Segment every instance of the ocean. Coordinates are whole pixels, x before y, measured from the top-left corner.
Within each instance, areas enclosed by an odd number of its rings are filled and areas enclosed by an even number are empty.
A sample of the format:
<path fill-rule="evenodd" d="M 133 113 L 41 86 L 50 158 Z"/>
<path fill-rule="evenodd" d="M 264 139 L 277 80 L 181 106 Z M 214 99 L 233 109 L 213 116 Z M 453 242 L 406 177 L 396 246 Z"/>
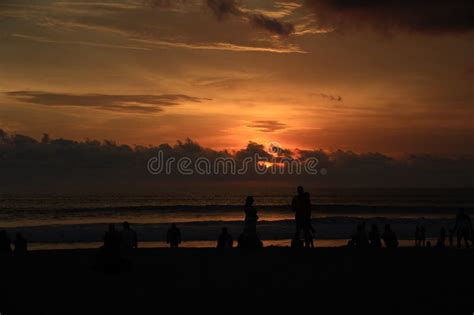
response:
<path fill-rule="evenodd" d="M 175 193 L 100 195 L 33 195 L 0 195 L 0 229 L 6 230 L 11 238 L 19 231 L 29 240 L 29 249 L 76 248 L 99 247 L 108 223 L 120 224 L 124 221 L 129 221 L 138 234 L 141 247 L 163 247 L 167 229 L 171 223 L 176 222 L 182 233 L 184 247 L 214 247 L 221 228 L 227 227 L 236 240 L 243 228 L 243 205 L 246 195 L 235 191 L 214 193 L 194 191 Z M 390 224 L 404 244 L 408 246 L 412 243 L 416 224 L 423 224 L 426 228 L 428 238 L 436 239 L 442 226 L 448 230 L 453 227 L 457 211 L 462 208 L 470 215 L 474 209 L 474 189 L 316 189 L 310 192 L 313 206 L 313 225 L 316 230 L 316 246 L 338 246 L 346 244 L 358 223 L 364 221 L 368 226 L 376 223 L 381 231 L 385 224 Z M 253 192 L 259 217 L 258 232 L 265 245 L 287 246 L 294 231 L 293 214 L 290 207 L 293 192 L 258 192 Z"/>

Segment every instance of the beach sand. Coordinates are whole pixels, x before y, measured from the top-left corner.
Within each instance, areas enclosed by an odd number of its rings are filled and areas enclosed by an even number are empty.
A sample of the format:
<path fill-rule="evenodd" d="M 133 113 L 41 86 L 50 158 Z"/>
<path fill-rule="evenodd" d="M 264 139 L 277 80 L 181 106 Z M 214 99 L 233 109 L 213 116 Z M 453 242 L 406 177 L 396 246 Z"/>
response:
<path fill-rule="evenodd" d="M 254 313 L 269 314 L 273 312 L 324 314 L 336 313 L 355 314 L 361 311 L 365 313 L 396 314 L 418 313 L 427 314 L 472 314 L 474 310 L 474 250 L 400 248 L 393 250 L 385 249 L 368 251 L 345 248 L 319 248 L 311 250 L 296 250 L 280 247 L 266 247 L 259 251 L 245 252 L 235 249 L 220 253 L 215 249 L 140 249 L 135 253 L 131 270 L 123 270 L 119 273 L 104 273 L 101 267 L 96 264 L 97 250 L 88 249 L 32 251 L 24 258 L 4 257 L 0 259 L 1 290 L 0 311 L 1 315 L 20 314 L 167 314 L 181 313 L 196 314 L 221 313 Z"/>

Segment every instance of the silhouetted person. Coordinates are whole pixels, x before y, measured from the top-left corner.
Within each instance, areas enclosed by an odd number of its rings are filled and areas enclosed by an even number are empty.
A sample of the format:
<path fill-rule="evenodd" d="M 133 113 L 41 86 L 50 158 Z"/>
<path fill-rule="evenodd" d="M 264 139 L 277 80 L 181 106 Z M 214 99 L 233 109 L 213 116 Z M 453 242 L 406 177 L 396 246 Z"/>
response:
<path fill-rule="evenodd" d="M 14 240 L 14 253 L 17 255 L 23 255 L 27 253 L 27 240 L 23 237 L 21 233 L 16 233 L 16 237 Z"/>
<path fill-rule="evenodd" d="M 238 242 L 238 247 L 243 248 L 259 248 L 263 246 L 263 244 L 260 240 L 256 231 L 256 224 L 258 220 L 257 210 L 253 205 L 255 199 L 251 196 L 247 196 L 244 207 L 245 216 L 244 221 L 244 231 L 240 236 Z"/>
<path fill-rule="evenodd" d="M 456 220 L 455 226 L 453 230 L 454 231 L 456 232 L 457 242 L 457 247 L 460 248 L 462 240 L 464 240 L 466 248 L 470 247 L 469 241 L 470 241 L 472 229 L 472 225 L 470 217 L 461 209 L 460 209 L 457 215 Z"/>
<path fill-rule="evenodd" d="M 227 228 L 223 227 L 222 230 L 221 234 L 220 234 L 218 239 L 217 248 L 221 249 L 224 248 L 232 248 L 233 246 L 233 239 L 231 235 L 228 232 Z"/>
<path fill-rule="evenodd" d="M 446 231 L 444 227 L 443 226 L 440 230 L 440 234 L 437 242 L 436 247 L 440 248 L 444 248 L 445 247 L 446 235 Z"/>
<path fill-rule="evenodd" d="M 103 267 L 105 272 L 110 273 L 116 273 L 120 272 L 121 268 L 122 261 L 121 248 L 121 240 L 120 233 L 116 231 L 114 224 L 109 224 L 108 229 L 104 235 L 103 239 L 104 243 L 100 250 L 98 260 L 99 265 Z"/>
<path fill-rule="evenodd" d="M 129 222 L 125 221 L 123 224 L 123 229 L 121 233 L 121 236 L 122 246 L 125 250 L 129 250 L 138 248 L 138 245 L 137 234 L 130 226 Z"/>
<path fill-rule="evenodd" d="M 373 248 L 381 248 L 382 246 L 380 235 L 378 228 L 379 227 L 375 224 L 372 224 L 371 229 L 369 232 L 369 238 L 370 246 Z"/>
<path fill-rule="evenodd" d="M 421 225 L 420 228 L 420 238 L 421 246 L 425 246 L 426 238 L 426 229 L 424 225 Z"/>
<path fill-rule="evenodd" d="M 9 254 L 12 252 L 11 247 L 11 241 L 6 232 L 7 231 L 0 231 L 0 254 Z"/>
<path fill-rule="evenodd" d="M 425 246 L 426 236 L 426 231 L 425 227 L 421 224 L 417 224 L 415 231 L 415 243 L 416 247 L 423 247 Z"/>
<path fill-rule="evenodd" d="M 355 232 L 352 238 L 352 245 L 358 248 L 367 248 L 369 244 L 366 231 L 365 224 L 366 223 L 361 223 L 357 225 L 356 234 Z"/>
<path fill-rule="evenodd" d="M 132 267 L 132 257 L 134 253 L 134 250 L 138 248 L 137 234 L 130 226 L 129 222 L 125 221 L 123 224 L 123 229 L 120 233 L 121 251 L 121 256 L 123 259 L 124 264 L 125 262 L 125 267 L 130 268 Z"/>
<path fill-rule="evenodd" d="M 396 235 L 394 231 L 393 232 L 389 224 L 386 224 L 385 227 L 383 234 L 382 233 L 382 238 L 386 247 L 389 248 L 394 248 L 398 247 L 398 240 Z"/>
<path fill-rule="evenodd" d="M 179 229 L 177 228 L 175 223 L 172 223 L 170 228 L 167 233 L 167 242 L 170 246 L 172 248 L 177 248 L 181 242 L 181 234 Z"/>
<path fill-rule="evenodd" d="M 415 230 L 415 246 L 418 247 L 420 246 L 421 232 L 419 224 L 417 224 Z"/>
<path fill-rule="evenodd" d="M 258 220 L 257 209 L 253 206 L 254 200 L 252 196 L 248 196 L 246 199 L 244 207 L 245 217 L 244 221 L 245 225 L 244 227 L 244 231 L 249 234 L 256 234 L 256 224 Z"/>
<path fill-rule="evenodd" d="M 295 219 L 296 229 L 295 238 L 299 239 L 300 237 L 301 232 L 303 229 L 305 224 L 306 216 L 305 218 L 304 203 L 305 203 L 304 198 L 304 189 L 302 186 L 298 186 L 297 189 L 297 195 L 293 197 L 291 206 L 292 210 L 295 214 Z"/>
<path fill-rule="evenodd" d="M 453 242 L 454 232 L 453 230 L 449 230 L 449 234 L 448 236 L 449 242 L 449 246 L 452 247 L 453 247 Z"/>
<path fill-rule="evenodd" d="M 120 234 L 116 231 L 115 226 L 114 224 L 109 224 L 108 231 L 105 233 L 104 238 L 104 248 L 107 253 L 119 255 L 120 251 L 121 241 Z"/>

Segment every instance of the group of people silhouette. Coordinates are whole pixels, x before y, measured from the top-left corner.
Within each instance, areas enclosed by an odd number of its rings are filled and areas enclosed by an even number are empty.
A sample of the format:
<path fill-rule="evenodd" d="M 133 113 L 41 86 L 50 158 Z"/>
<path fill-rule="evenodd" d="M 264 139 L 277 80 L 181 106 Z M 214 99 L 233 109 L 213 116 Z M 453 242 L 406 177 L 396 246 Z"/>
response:
<path fill-rule="evenodd" d="M 292 198 L 291 208 L 294 213 L 295 221 L 295 234 L 291 241 L 291 247 L 296 248 L 310 248 L 314 247 L 314 240 L 315 230 L 312 224 L 312 208 L 310 194 L 304 190 L 303 186 L 297 186 L 297 194 Z M 397 235 L 390 224 L 385 224 L 382 234 L 380 233 L 377 224 L 372 224 L 369 232 L 366 231 L 366 223 L 362 222 L 357 225 L 356 230 L 348 242 L 348 247 L 363 248 L 395 248 L 399 246 L 399 241 Z M 238 248 L 261 248 L 263 244 L 258 235 L 257 228 L 258 215 L 254 203 L 254 197 L 248 196 L 245 201 L 244 208 L 244 228 L 238 239 Z M 472 235 L 472 227 L 470 217 L 461 209 L 457 215 L 455 227 L 451 232 L 449 237 L 449 241 L 451 248 L 453 245 L 453 233 L 457 232 L 457 247 L 460 248 L 463 240 L 467 249 L 469 249 Z M 421 224 L 417 224 L 415 232 L 415 247 L 431 247 L 431 242 L 426 240 L 426 228 Z M 226 227 L 223 227 L 217 242 L 217 248 L 221 249 L 226 248 L 232 248 L 234 243 L 233 238 Z M 181 242 L 181 233 L 173 223 L 167 234 L 167 243 L 172 247 L 177 247 Z M 445 247 L 446 237 L 446 231 L 444 227 L 440 231 L 439 237 L 436 243 L 436 247 Z"/>
<path fill-rule="evenodd" d="M 304 191 L 303 186 L 297 186 L 297 193 L 292 200 L 291 208 L 295 216 L 295 233 L 291 243 L 291 247 L 298 248 L 304 247 L 309 248 L 314 247 L 314 236 L 315 230 L 312 224 L 311 211 L 312 207 L 309 193 Z M 366 231 L 366 223 L 362 222 L 357 225 L 356 231 L 352 236 L 348 243 L 348 247 L 365 248 L 395 248 L 399 246 L 399 241 L 397 236 L 390 224 L 385 224 L 383 232 L 380 234 L 377 224 L 372 224 L 369 232 Z M 245 216 L 244 223 L 244 230 L 238 240 L 238 247 L 243 248 L 259 248 L 263 245 L 257 234 L 256 224 L 258 220 L 257 210 L 254 206 L 254 198 L 251 196 L 247 196 L 244 207 Z M 472 228 L 470 217 L 461 209 L 457 215 L 455 227 L 450 231 L 449 240 L 450 247 L 453 247 L 453 235 L 456 231 L 457 239 L 457 247 L 460 248 L 463 240 L 467 249 L 471 246 Z M 431 242 L 426 240 L 426 228 L 421 224 L 417 224 L 415 232 L 415 247 L 431 247 Z M 218 239 L 217 248 L 231 248 L 233 245 L 233 239 L 226 228 L 223 228 L 221 233 Z M 436 246 L 440 248 L 446 246 L 446 231 L 443 226 L 440 231 Z"/>
<path fill-rule="evenodd" d="M 117 231 L 114 224 L 109 224 L 109 227 L 103 238 L 104 242 L 103 248 L 104 250 L 116 253 L 121 252 L 127 252 L 138 247 L 137 233 L 131 228 L 129 223 L 125 221 L 123 224 L 123 228 L 122 231 Z"/>
<path fill-rule="evenodd" d="M 312 208 L 310 194 L 301 186 L 297 186 L 297 194 L 292 198 L 291 208 L 294 213 L 295 223 L 295 233 L 291 242 L 291 248 L 314 248 L 314 240 L 315 230 L 312 224 Z M 100 250 L 101 257 L 111 260 L 118 260 L 130 261 L 130 257 L 134 249 L 138 248 L 138 241 L 137 234 L 130 226 L 129 222 L 124 222 L 122 230 L 117 232 L 114 224 L 110 224 L 108 229 L 103 238 L 104 243 Z M 363 248 L 380 248 L 384 246 L 388 248 L 395 248 L 400 245 L 396 234 L 392 229 L 390 224 L 386 224 L 382 233 L 380 233 L 377 224 L 372 224 L 369 232 L 366 231 L 366 222 L 358 223 L 354 233 L 348 243 L 348 247 Z M 245 201 L 244 208 L 244 228 L 238 239 L 237 247 L 242 248 L 254 249 L 263 247 L 263 243 L 260 239 L 257 232 L 257 224 L 259 217 L 252 196 L 248 196 Z M 456 234 L 458 248 L 462 247 L 463 241 L 466 248 L 470 248 L 474 240 L 471 219 L 462 209 L 457 214 L 454 228 L 449 231 L 449 246 L 453 248 L 453 239 Z M 14 247 L 12 251 L 12 242 L 5 231 L 0 231 L 0 254 L 12 254 L 21 255 L 26 253 L 28 249 L 28 243 L 21 233 L 17 233 L 13 243 Z M 173 222 L 166 234 L 166 242 L 172 248 L 178 248 L 182 241 L 180 229 Z M 426 240 L 426 229 L 423 224 L 418 224 L 415 229 L 415 247 L 432 247 L 431 242 Z M 234 246 L 234 240 L 227 228 L 223 227 L 217 242 L 217 249 L 231 248 Z M 446 245 L 446 229 L 442 226 L 435 246 L 443 249 Z"/>
<path fill-rule="evenodd" d="M 351 240 L 348 241 L 348 246 L 359 248 L 382 248 L 382 239 L 384 244 L 388 248 L 395 248 L 399 246 L 398 239 L 396 233 L 392 230 L 390 224 L 385 224 L 384 232 L 380 235 L 377 224 L 372 224 L 371 229 L 367 235 L 365 222 L 363 222 L 359 224 L 358 223 L 356 231 L 352 236 Z"/>
<path fill-rule="evenodd" d="M 138 248 L 138 242 L 137 233 L 131 228 L 129 223 L 126 220 L 123 225 L 122 231 L 117 231 L 114 224 L 109 224 L 108 230 L 103 237 L 103 246 L 100 248 L 98 260 L 106 269 L 115 269 L 122 265 L 129 267 L 131 264 L 131 257 L 134 249 Z"/>

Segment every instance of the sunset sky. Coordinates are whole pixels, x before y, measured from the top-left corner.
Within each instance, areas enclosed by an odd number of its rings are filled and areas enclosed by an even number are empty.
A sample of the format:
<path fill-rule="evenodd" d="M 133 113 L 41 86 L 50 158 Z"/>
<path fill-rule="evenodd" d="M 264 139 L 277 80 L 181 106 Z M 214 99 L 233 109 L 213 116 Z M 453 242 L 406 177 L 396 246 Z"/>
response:
<path fill-rule="evenodd" d="M 396 155 L 409 153 L 474 154 L 474 93 L 474 18 L 472 1 L 314 0 L 303 1 L 235 0 L 157 0 L 103 1 L 1 0 L 0 8 L 0 129 L 40 138 L 43 133 L 71 139 L 109 139 L 128 144 L 155 145 L 189 137 L 203 145 L 217 149 L 239 149 L 252 140 L 259 143 L 278 142 L 289 148 L 347 149 L 358 152 L 375 151 Z"/>

